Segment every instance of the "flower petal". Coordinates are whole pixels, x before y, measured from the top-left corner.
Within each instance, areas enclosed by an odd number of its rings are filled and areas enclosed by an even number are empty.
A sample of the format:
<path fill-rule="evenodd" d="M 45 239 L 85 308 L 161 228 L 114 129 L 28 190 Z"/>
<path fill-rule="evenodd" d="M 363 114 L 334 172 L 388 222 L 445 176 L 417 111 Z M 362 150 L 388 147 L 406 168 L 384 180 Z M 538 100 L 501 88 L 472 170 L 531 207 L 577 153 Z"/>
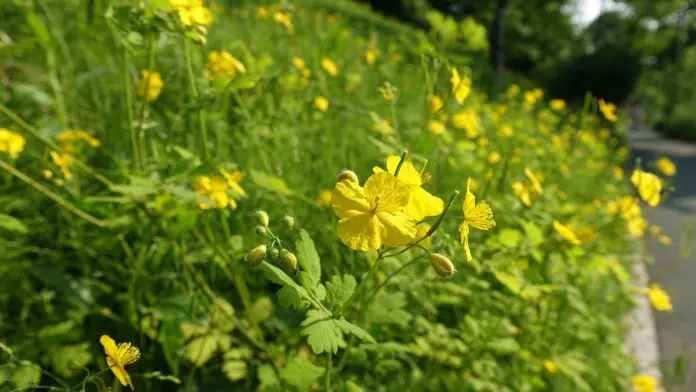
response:
<path fill-rule="evenodd" d="M 465 219 L 468 224 L 478 229 L 483 230 L 489 230 L 495 226 L 495 222 L 492 209 L 486 201 L 482 201 L 471 210 L 465 215 Z"/>
<path fill-rule="evenodd" d="M 401 212 L 408 204 L 410 200 L 410 188 L 391 174 L 386 172 L 381 172 L 374 174 L 366 180 L 364 187 L 365 196 L 369 202 L 373 205 L 376 198 L 379 197 L 379 203 L 378 210 L 381 212 Z"/>
<path fill-rule="evenodd" d="M 444 208 L 444 204 L 443 200 L 431 194 L 421 187 L 411 187 L 411 199 L 405 210 L 406 213 L 418 221 L 427 216 L 435 216 L 441 214 Z"/>
<path fill-rule="evenodd" d="M 127 372 L 124 367 L 116 363 L 111 357 L 107 356 L 106 360 L 107 364 L 110 368 L 116 377 L 123 386 L 128 386 L 133 389 L 132 383 L 128 373 Z"/>
<path fill-rule="evenodd" d="M 459 228 L 460 232 L 460 239 L 462 244 L 463 244 L 466 257 L 467 261 L 471 261 L 473 259 L 471 254 L 468 240 L 469 230 L 468 224 L 464 221 L 460 226 Z"/>
<path fill-rule="evenodd" d="M 362 251 L 375 250 L 381 248 L 383 240 L 382 237 L 383 228 L 378 219 L 369 211 L 364 213 L 355 213 L 351 216 L 347 216 L 339 220 L 338 225 L 338 236 L 345 245 L 354 250 Z"/>
<path fill-rule="evenodd" d="M 398 179 L 409 185 L 422 186 L 422 180 L 420 172 L 414 166 L 410 160 L 406 160 L 402 165 L 399 171 Z M 387 158 L 387 171 L 392 174 L 394 174 L 398 165 L 401 160 L 401 156 L 392 155 Z"/>
<path fill-rule="evenodd" d="M 384 244 L 391 247 L 403 246 L 414 240 L 417 231 L 415 219 L 403 212 L 391 213 L 385 212 L 381 212 L 376 215 L 382 227 L 382 234 Z"/>
<path fill-rule="evenodd" d="M 356 212 L 367 212 L 371 211 L 370 205 L 365 195 L 364 189 L 356 182 L 345 180 L 337 183 L 331 197 L 332 201 L 332 207 L 339 218 L 343 218 L 355 213 Z"/>
<path fill-rule="evenodd" d="M 107 356 L 116 357 L 117 357 L 118 351 L 118 350 L 117 346 L 115 342 L 110 336 L 106 335 L 102 335 L 100 338 L 100 342 L 104 348 L 104 350 Z"/>

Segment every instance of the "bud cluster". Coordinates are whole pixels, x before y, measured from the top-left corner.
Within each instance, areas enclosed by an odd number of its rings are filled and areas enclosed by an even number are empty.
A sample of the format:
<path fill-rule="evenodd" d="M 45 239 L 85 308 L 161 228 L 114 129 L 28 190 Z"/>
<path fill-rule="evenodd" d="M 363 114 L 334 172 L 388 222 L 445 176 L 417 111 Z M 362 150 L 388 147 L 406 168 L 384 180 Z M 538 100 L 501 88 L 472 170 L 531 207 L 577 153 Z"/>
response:
<path fill-rule="evenodd" d="M 286 269 L 293 270 L 297 269 L 297 257 L 289 250 L 283 247 L 281 239 L 271 230 L 269 226 L 271 222 L 268 213 L 262 210 L 258 210 L 253 214 L 257 225 L 255 230 L 258 235 L 263 238 L 265 244 L 259 244 L 246 254 L 245 261 L 249 267 L 254 268 L 260 266 L 263 261 L 268 259 L 271 262 L 277 262 L 283 265 Z M 282 220 L 283 227 L 290 230 L 295 228 L 295 220 L 293 216 L 285 215 Z"/>

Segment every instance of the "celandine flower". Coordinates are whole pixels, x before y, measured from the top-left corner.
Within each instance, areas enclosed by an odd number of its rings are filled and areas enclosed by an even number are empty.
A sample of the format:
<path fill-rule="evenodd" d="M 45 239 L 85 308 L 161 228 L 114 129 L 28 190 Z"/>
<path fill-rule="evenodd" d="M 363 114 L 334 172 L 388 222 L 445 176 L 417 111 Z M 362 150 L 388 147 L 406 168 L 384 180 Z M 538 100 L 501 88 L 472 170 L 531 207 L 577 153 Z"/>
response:
<path fill-rule="evenodd" d="M 601 98 L 598 102 L 599 109 L 607 120 L 614 122 L 619 121 L 616 113 L 617 109 L 616 105 L 612 103 L 607 103 Z"/>
<path fill-rule="evenodd" d="M 26 144 L 25 138 L 16 133 L 10 131 L 4 128 L 0 128 L 0 152 L 5 152 L 9 154 L 12 159 L 16 159 L 21 153 L 23 151 Z"/>
<path fill-rule="evenodd" d="M 113 339 L 107 335 L 102 335 L 100 338 L 100 342 L 104 348 L 106 355 L 106 362 L 116 377 L 123 386 L 129 386 L 133 391 L 134 389 L 130 377 L 124 367 L 135 362 L 140 358 L 140 352 L 138 348 L 130 344 L 132 343 L 121 343 L 117 345 Z"/>
<path fill-rule="evenodd" d="M 163 82 L 160 75 L 157 71 L 151 70 L 141 70 L 141 79 L 138 85 L 137 90 L 138 95 L 145 96 L 148 101 L 152 102 L 156 100 L 160 94 L 163 88 Z"/>
<path fill-rule="evenodd" d="M 565 240 L 572 244 L 577 245 L 582 244 L 578 238 L 575 233 L 570 227 L 566 226 L 555 220 L 553 222 L 553 226 L 557 233 Z"/>
<path fill-rule="evenodd" d="M 322 69 L 330 75 L 334 77 L 338 75 L 338 68 L 337 66 L 331 59 L 327 58 L 323 58 L 321 61 L 321 65 Z"/>
<path fill-rule="evenodd" d="M 470 92 L 471 88 L 471 80 L 467 77 L 461 78 L 456 68 L 452 68 L 451 73 L 451 77 L 450 81 L 452 86 L 452 92 L 454 95 L 457 102 L 461 104 L 468 96 Z"/>
<path fill-rule="evenodd" d="M 380 248 L 384 245 L 392 247 L 405 245 L 413 240 L 417 232 L 415 220 L 403 211 L 410 202 L 410 190 L 408 185 L 387 172 L 380 172 L 372 175 L 364 184 L 364 188 L 360 186 L 358 182 L 347 177 L 337 183 L 332 196 L 332 207 L 340 219 L 338 223 L 338 236 L 345 245 L 354 250 L 363 251 L 375 250 Z"/>
<path fill-rule="evenodd" d="M 316 96 L 314 100 L 314 105 L 316 109 L 322 112 L 326 112 L 329 107 L 329 101 L 326 97 L 322 96 Z"/>
<path fill-rule="evenodd" d="M 637 190 L 642 200 L 652 207 L 659 205 L 661 199 L 662 183 L 661 179 L 654 174 L 641 170 L 640 168 L 636 168 L 631 177 L 631 181 Z"/>
<path fill-rule="evenodd" d="M 460 239 L 465 251 L 467 261 L 471 261 L 473 258 L 471 254 L 468 240 L 469 232 L 469 226 L 482 230 L 489 230 L 495 226 L 495 222 L 492 209 L 485 200 L 476 204 L 474 194 L 470 191 L 471 179 L 469 178 L 467 182 L 467 188 L 463 208 L 464 219 L 459 228 L 460 232 Z"/>
<path fill-rule="evenodd" d="M 658 169 L 663 175 L 668 176 L 673 176 L 676 172 L 676 165 L 669 158 L 665 157 L 660 157 L 655 163 Z"/>
<path fill-rule="evenodd" d="M 671 312 L 673 308 L 670 296 L 665 290 L 663 290 L 659 284 L 651 284 L 649 288 L 645 289 L 645 293 L 653 306 L 657 311 Z"/>
<path fill-rule="evenodd" d="M 208 60 L 204 68 L 204 75 L 210 80 L 221 78 L 231 78 L 235 77 L 237 73 L 245 73 L 246 69 L 243 64 L 229 53 L 225 51 L 220 52 L 218 51 L 211 51 L 208 55 Z"/>
<path fill-rule="evenodd" d="M 632 377 L 632 385 L 636 392 L 656 392 L 658 384 L 657 380 L 653 376 L 643 374 L 639 374 Z"/>

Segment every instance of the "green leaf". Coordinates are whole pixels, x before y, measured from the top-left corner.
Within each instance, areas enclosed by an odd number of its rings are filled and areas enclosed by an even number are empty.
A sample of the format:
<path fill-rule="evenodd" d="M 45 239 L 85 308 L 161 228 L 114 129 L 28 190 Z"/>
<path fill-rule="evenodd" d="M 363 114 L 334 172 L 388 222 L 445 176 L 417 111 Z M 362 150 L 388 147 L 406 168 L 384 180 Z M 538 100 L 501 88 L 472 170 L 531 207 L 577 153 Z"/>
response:
<path fill-rule="evenodd" d="M 293 308 L 298 310 L 302 309 L 302 298 L 298 292 L 294 289 L 288 286 L 283 286 L 277 293 L 278 300 L 281 306 L 288 308 Z"/>
<path fill-rule="evenodd" d="M 216 206 L 215 202 L 214 202 L 208 198 L 201 195 L 189 189 L 180 186 L 170 185 L 166 185 L 162 188 L 168 192 L 175 196 L 176 196 L 185 201 L 196 202 L 200 202 L 212 207 Z"/>
<path fill-rule="evenodd" d="M 522 234 L 518 230 L 506 228 L 500 231 L 498 238 L 502 245 L 511 248 L 516 248 L 522 240 Z"/>
<path fill-rule="evenodd" d="M 279 385 L 279 381 L 272 365 L 268 364 L 263 364 L 258 367 L 257 373 L 257 377 L 261 385 L 264 386 Z"/>
<path fill-rule="evenodd" d="M 272 192 L 277 193 L 281 195 L 288 196 L 292 196 L 294 193 L 282 179 L 278 177 L 268 174 L 264 172 L 252 169 L 249 169 L 250 178 L 254 183 L 260 187 Z"/>
<path fill-rule="evenodd" d="M 263 260 L 261 267 L 264 273 L 268 279 L 274 282 L 291 288 L 304 298 L 306 297 L 306 293 L 302 287 L 298 285 L 295 281 L 282 270 L 267 262 Z"/>
<path fill-rule="evenodd" d="M 325 368 L 316 365 L 303 357 L 297 356 L 290 361 L 286 366 L 286 367 L 280 370 L 280 378 L 288 384 L 295 387 L 300 391 L 305 391 L 309 390 L 315 381 L 324 374 Z"/>
<path fill-rule="evenodd" d="M 530 221 L 521 220 L 520 223 L 525 233 L 527 240 L 533 245 L 537 245 L 543 241 L 543 233 L 541 229 L 534 223 Z"/>
<path fill-rule="evenodd" d="M 32 101 L 41 107 L 51 106 L 55 103 L 52 96 L 37 86 L 31 84 L 18 82 L 13 84 L 13 89 L 17 97 L 21 99 L 23 98 L 29 101 Z"/>
<path fill-rule="evenodd" d="M 88 342 L 83 342 L 78 344 L 55 347 L 51 349 L 50 354 L 52 368 L 60 375 L 66 378 L 69 378 L 83 371 L 82 369 L 90 363 L 93 358 L 90 350 L 92 345 Z"/>
<path fill-rule="evenodd" d="M 327 295 L 327 301 L 334 306 L 338 307 L 344 304 L 351 296 L 357 286 L 356 279 L 351 275 L 345 274 L 342 279 L 340 275 L 334 275 L 329 282 L 326 283 Z"/>
<path fill-rule="evenodd" d="M 195 338 L 186 344 L 184 351 L 184 357 L 197 367 L 201 367 L 211 359 L 218 350 L 223 351 L 228 349 L 231 344 L 231 338 L 228 336 L 215 331 L 214 331 L 206 335 Z"/>
<path fill-rule="evenodd" d="M 512 354 L 520 350 L 520 345 L 515 339 L 508 337 L 505 338 L 495 339 L 487 343 L 487 347 L 496 353 L 503 355 L 507 355 Z"/>
<path fill-rule="evenodd" d="M 298 273 L 300 280 L 305 287 L 310 290 L 314 290 L 320 282 L 321 276 L 321 269 L 320 260 L 313 241 L 309 234 L 306 230 L 301 229 L 299 239 L 295 242 L 300 272 Z"/>
<path fill-rule="evenodd" d="M 48 30 L 44 25 L 40 18 L 33 12 L 30 11 L 25 13 L 27 23 L 38 40 L 45 50 L 50 50 L 50 44 L 51 38 L 50 34 Z"/>
<path fill-rule="evenodd" d="M 360 327 L 345 320 L 342 316 L 339 320 L 336 320 L 336 323 L 341 330 L 345 333 L 354 335 L 363 341 L 371 343 L 376 343 L 375 339 L 366 331 Z"/>
<path fill-rule="evenodd" d="M 24 389 L 28 389 L 39 384 L 41 377 L 42 369 L 37 365 L 24 361 L 22 361 L 18 367 L 10 369 L 12 376 L 12 380 L 17 388 Z"/>
<path fill-rule="evenodd" d="M 269 298 L 264 296 L 256 300 L 250 307 L 247 311 L 247 316 L 250 322 L 257 324 L 266 320 L 270 318 L 273 312 L 273 306 L 272 302 Z"/>
<path fill-rule="evenodd" d="M 412 315 L 403 309 L 407 303 L 404 292 L 395 292 L 391 293 L 387 293 L 377 297 L 371 306 L 366 310 L 366 316 L 370 323 L 377 324 L 393 324 L 401 327 L 406 328 L 412 319 Z"/>
<path fill-rule="evenodd" d="M 315 354 L 327 352 L 332 353 L 336 353 L 339 347 L 344 347 L 345 343 L 342 332 L 335 320 L 331 319 L 331 314 L 323 310 L 314 309 L 307 312 L 307 316 L 301 325 L 303 328 L 301 332 L 302 336 L 307 336 L 307 340 L 309 345 Z"/>
<path fill-rule="evenodd" d="M 241 360 L 228 360 L 223 363 L 222 368 L 223 372 L 230 381 L 235 382 L 246 378 L 248 374 L 247 363 Z"/>
<path fill-rule="evenodd" d="M 0 214 L 0 229 L 20 234 L 27 234 L 28 230 L 27 226 L 20 220 L 13 217 L 9 215 L 4 214 Z"/>
<path fill-rule="evenodd" d="M 146 179 L 134 177 L 131 177 L 131 183 L 126 185 L 111 185 L 110 188 L 113 192 L 119 193 L 129 197 L 135 200 L 141 200 L 150 195 L 156 194 L 158 190 L 154 183 Z"/>

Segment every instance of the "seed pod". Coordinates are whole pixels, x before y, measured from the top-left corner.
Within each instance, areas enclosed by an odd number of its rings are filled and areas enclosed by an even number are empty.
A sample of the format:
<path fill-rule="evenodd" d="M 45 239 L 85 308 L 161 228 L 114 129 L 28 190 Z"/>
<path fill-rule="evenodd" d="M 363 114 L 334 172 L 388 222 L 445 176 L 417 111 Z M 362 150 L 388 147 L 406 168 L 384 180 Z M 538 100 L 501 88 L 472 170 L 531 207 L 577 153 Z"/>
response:
<path fill-rule="evenodd" d="M 264 226 L 260 225 L 256 227 L 256 233 L 261 236 L 265 236 L 267 233 L 267 228 Z"/>
<path fill-rule="evenodd" d="M 269 226 L 269 217 L 267 213 L 263 210 L 259 210 L 255 212 L 255 216 L 259 225 L 265 227 Z"/>
<path fill-rule="evenodd" d="M 440 276 L 446 278 L 452 277 L 456 270 L 451 260 L 447 257 L 443 255 L 436 253 L 432 253 L 430 256 L 431 265 L 436 273 Z"/>
<path fill-rule="evenodd" d="M 340 172 L 338 179 L 338 182 L 345 181 L 343 180 L 348 180 L 353 182 L 358 183 L 359 181 L 357 174 L 351 170 L 347 169 L 345 169 Z"/>
<path fill-rule="evenodd" d="M 285 217 L 284 215 L 283 221 L 287 227 L 291 229 L 293 228 L 295 224 L 295 220 L 294 217 L 287 215 Z"/>
<path fill-rule="evenodd" d="M 260 265 L 265 258 L 266 257 L 267 249 L 266 245 L 261 244 L 263 245 L 259 245 L 247 253 L 245 260 L 249 267 L 254 268 Z"/>
<path fill-rule="evenodd" d="M 298 263 L 296 256 L 291 252 L 286 249 L 282 249 L 280 252 L 280 256 L 283 263 L 286 266 L 293 270 L 295 270 L 297 266 L 297 261 Z"/>

